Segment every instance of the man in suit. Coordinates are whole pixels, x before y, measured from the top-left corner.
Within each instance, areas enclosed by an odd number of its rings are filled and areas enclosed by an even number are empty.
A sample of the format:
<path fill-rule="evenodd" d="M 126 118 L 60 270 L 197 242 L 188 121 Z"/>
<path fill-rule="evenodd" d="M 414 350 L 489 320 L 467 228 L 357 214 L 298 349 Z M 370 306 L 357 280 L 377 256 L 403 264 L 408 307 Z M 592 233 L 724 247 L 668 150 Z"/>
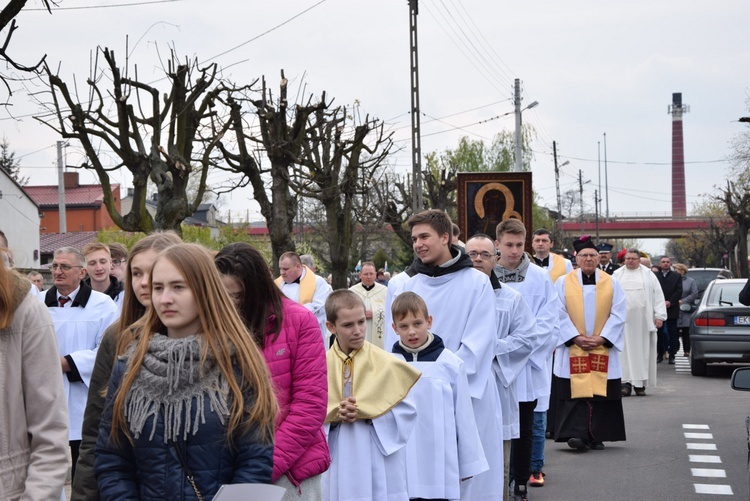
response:
<path fill-rule="evenodd" d="M 669 350 L 669 364 L 674 364 L 677 346 L 677 342 L 673 344 L 676 346 L 670 346 L 669 340 L 669 336 L 677 332 L 677 323 L 679 316 L 679 301 L 682 296 L 682 278 L 680 274 L 671 269 L 671 259 L 666 255 L 661 257 L 658 264 L 660 271 L 655 273 L 663 292 L 665 300 L 665 305 L 667 309 L 667 319 L 659 330 L 657 336 L 657 363 L 661 362 L 665 351 Z"/>
<path fill-rule="evenodd" d="M 598 268 L 610 275 L 621 266 L 614 264 L 611 260 L 611 253 L 613 246 L 607 243 L 600 243 L 597 247 L 599 254 L 599 258 L 600 260 Z"/>

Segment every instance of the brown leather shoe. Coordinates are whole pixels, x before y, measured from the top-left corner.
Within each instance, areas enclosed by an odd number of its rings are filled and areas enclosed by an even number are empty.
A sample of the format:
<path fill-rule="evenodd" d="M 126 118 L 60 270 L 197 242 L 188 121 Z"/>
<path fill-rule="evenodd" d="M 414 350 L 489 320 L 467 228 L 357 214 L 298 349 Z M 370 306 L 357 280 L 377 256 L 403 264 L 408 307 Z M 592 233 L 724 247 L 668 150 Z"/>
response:
<path fill-rule="evenodd" d="M 631 383 L 622 383 L 621 386 L 621 393 L 623 397 L 626 397 L 631 395 L 632 387 Z"/>
<path fill-rule="evenodd" d="M 635 394 L 638 396 L 646 396 L 646 394 L 645 387 L 635 387 Z"/>

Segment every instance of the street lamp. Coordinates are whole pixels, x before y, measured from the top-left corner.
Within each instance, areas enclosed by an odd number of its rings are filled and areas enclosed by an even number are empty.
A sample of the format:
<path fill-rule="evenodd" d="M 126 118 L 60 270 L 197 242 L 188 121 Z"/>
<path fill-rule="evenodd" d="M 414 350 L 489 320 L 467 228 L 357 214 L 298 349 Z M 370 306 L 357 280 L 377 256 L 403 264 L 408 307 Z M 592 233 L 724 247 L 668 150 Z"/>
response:
<path fill-rule="evenodd" d="M 516 96 L 515 117 L 516 121 L 515 128 L 516 137 L 515 138 L 515 162 L 513 170 L 515 172 L 523 172 L 522 153 L 522 112 L 540 105 L 538 101 L 534 101 L 524 108 L 522 110 L 520 104 L 520 93 Z"/>

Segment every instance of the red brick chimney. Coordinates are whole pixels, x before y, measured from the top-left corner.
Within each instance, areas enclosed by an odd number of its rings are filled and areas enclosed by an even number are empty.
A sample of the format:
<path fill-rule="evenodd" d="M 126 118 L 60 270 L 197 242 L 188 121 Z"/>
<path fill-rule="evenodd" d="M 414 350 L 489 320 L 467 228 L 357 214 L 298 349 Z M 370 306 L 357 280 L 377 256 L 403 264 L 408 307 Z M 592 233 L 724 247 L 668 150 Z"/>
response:
<path fill-rule="evenodd" d="M 79 187 L 79 172 L 64 172 L 64 185 L 66 190 Z"/>
<path fill-rule="evenodd" d="M 689 106 L 683 105 L 681 93 L 673 93 L 673 101 L 668 111 L 672 116 L 672 218 L 683 218 L 687 216 L 686 207 L 686 200 L 684 158 L 684 151 L 683 130 L 682 115 L 689 111 Z"/>

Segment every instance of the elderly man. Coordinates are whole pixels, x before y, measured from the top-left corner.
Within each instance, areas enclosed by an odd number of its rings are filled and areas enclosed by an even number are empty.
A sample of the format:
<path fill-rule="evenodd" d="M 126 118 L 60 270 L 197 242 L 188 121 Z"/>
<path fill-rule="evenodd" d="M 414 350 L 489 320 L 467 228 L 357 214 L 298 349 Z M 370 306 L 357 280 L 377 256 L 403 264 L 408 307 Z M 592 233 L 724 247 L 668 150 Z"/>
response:
<path fill-rule="evenodd" d="M 619 283 L 626 296 L 626 314 L 621 362 L 622 366 L 622 381 L 621 392 L 623 396 L 630 396 L 634 387 L 637 396 L 646 396 L 646 385 L 656 386 L 656 332 L 667 316 L 663 293 L 656 277 L 649 268 L 640 263 L 640 253 L 636 248 L 629 248 L 625 255 L 625 267 L 618 268 L 613 275 L 613 280 Z"/>
<path fill-rule="evenodd" d="M 72 461 L 72 475 L 75 475 L 75 470 L 81 438 L 82 421 L 87 399 L 88 388 L 96 356 L 96 352 L 106 328 L 116 321 L 119 313 L 116 305 L 107 295 L 92 290 L 84 281 L 86 272 L 84 256 L 76 249 L 69 247 L 61 247 L 54 252 L 52 266 L 53 285 L 44 296 L 44 302 L 48 306 L 55 328 L 69 416 L 69 437 Z"/>
<path fill-rule="evenodd" d="M 286 297 L 303 305 L 315 315 L 319 323 L 323 340 L 327 338 L 328 331 L 325 325 L 326 317 L 324 305 L 327 297 L 332 291 L 331 287 L 323 278 L 318 276 L 301 262 L 300 256 L 294 252 L 286 252 L 279 257 L 280 277 L 276 279 L 276 283 Z"/>
<path fill-rule="evenodd" d="M 599 257 L 597 248 L 587 235 L 574 242 L 579 269 L 569 273 L 557 280 L 555 285 L 560 299 L 560 336 L 555 358 L 554 373 L 557 377 L 557 405 L 555 438 L 556 442 L 567 442 L 568 446 L 581 451 L 589 449 L 603 450 L 605 441 L 621 441 L 626 439 L 622 404 L 620 354 L 623 344 L 623 330 L 626 311 L 625 295 L 619 285 L 605 272 L 597 268 Z"/>
<path fill-rule="evenodd" d="M 525 370 L 537 336 L 534 316 L 519 292 L 510 287 L 501 285 L 493 271 L 496 261 L 496 249 L 492 238 L 484 234 L 476 234 L 466 242 L 465 248 L 475 268 L 488 276 L 493 287 L 497 328 L 497 338 L 495 348 L 495 357 L 492 363 L 502 410 L 504 477 L 508 479 L 511 447 L 512 440 L 520 438 L 519 404 L 517 389 L 517 379 Z M 503 499 L 508 499 L 508 481 L 503 485 Z"/>
<path fill-rule="evenodd" d="M 387 287 L 376 282 L 376 268 L 373 262 L 366 262 L 362 264 L 359 275 L 361 282 L 349 288 L 362 298 L 365 308 L 367 328 L 366 337 L 367 341 L 385 350 L 385 306 L 387 295 Z"/>

